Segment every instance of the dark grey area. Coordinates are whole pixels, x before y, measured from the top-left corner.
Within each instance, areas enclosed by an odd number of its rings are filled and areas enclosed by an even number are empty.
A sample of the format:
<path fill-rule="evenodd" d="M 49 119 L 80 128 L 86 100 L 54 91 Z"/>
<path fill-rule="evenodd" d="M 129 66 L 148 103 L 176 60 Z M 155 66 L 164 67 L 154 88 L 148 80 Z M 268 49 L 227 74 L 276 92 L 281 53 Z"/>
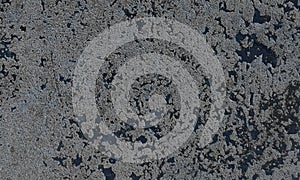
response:
<path fill-rule="evenodd" d="M 59 0 L 54 1 L 38 0 L 2 0 L 0 4 L 0 179 L 165 179 L 300 179 L 300 76 L 300 2 L 296 0 L 267 0 L 237 1 L 233 0 L 221 1 L 204 0 L 180 1 L 146 1 L 116 0 L 112 1 L 82 0 L 75 1 Z M 72 76 L 78 58 L 89 42 L 103 30 L 112 26 L 116 23 L 138 17 L 167 17 L 188 25 L 202 33 L 218 57 L 224 69 L 227 88 L 227 94 L 225 102 L 225 116 L 218 132 L 213 138 L 213 142 L 203 148 L 197 147 L 200 137 L 197 129 L 181 149 L 164 159 L 142 164 L 126 164 L 105 156 L 90 145 L 81 131 L 72 110 Z M 123 55 L 120 50 L 120 59 Z"/>

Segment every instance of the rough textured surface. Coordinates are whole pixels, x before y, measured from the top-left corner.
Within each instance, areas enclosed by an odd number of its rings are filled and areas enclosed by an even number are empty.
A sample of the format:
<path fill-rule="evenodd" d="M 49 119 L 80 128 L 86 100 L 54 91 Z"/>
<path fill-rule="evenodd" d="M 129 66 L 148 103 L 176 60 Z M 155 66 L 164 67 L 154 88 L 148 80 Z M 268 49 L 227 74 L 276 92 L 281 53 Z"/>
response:
<path fill-rule="evenodd" d="M 0 4 L 0 154 L 0 179 L 161 179 L 204 179 L 208 178 L 241 179 L 300 179 L 300 74 L 300 2 L 296 0 L 284 0 L 220 1 L 204 0 L 182 1 L 146 1 L 117 0 L 110 2 L 106 1 L 88 0 L 69 1 L 59 0 L 54 1 L 38 0 L 18 1 L 2 0 Z M 226 111 L 223 123 L 210 144 L 204 148 L 196 147 L 199 139 L 197 128 L 187 143 L 178 151 L 164 159 L 142 164 L 126 164 L 104 156 L 90 145 L 82 133 L 74 117 L 72 106 L 72 75 L 78 58 L 89 42 L 103 30 L 119 22 L 138 17 L 167 17 L 188 25 L 202 33 L 219 58 L 224 69 L 227 86 L 227 94 L 225 102 Z M 191 64 L 189 58 L 183 58 L 186 52 L 165 42 L 155 41 L 145 41 L 141 42 L 133 42 L 119 49 L 115 54 L 121 59 L 134 53 L 148 51 L 146 49 L 167 51 L 187 64 Z M 138 92 L 142 81 L 158 77 L 146 76 L 135 82 Z M 157 132 L 157 136 L 162 136 L 173 124 L 166 124 L 161 132 Z M 114 68 L 110 68 L 104 80 L 109 80 Z M 203 82 L 202 88 L 209 94 L 207 83 Z M 143 107 L 139 112 L 147 111 L 147 107 Z M 167 83 L 169 79 L 163 79 L 161 83 Z M 121 66 L 115 63 L 110 66 L 116 67 Z M 144 138 L 134 137 L 142 142 Z M 203 106 L 207 108 L 209 100 Z"/>

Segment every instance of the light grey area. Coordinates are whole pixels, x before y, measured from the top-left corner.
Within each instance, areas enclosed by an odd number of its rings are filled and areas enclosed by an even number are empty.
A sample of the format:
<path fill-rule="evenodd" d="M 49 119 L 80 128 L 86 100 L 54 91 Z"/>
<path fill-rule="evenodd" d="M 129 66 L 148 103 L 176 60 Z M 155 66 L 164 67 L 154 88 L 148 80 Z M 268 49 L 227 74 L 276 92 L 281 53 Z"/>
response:
<path fill-rule="evenodd" d="M 112 2 L 95 0 L 87 1 L 48 1 L 44 0 L 12 1 L 7 0 L 0 3 L 0 167 L 0 179 L 155 179 L 217 179 L 299 179 L 300 175 L 300 94 L 300 53 L 299 49 L 300 25 L 300 2 L 296 0 L 236 1 L 232 0 L 224 1 L 201 0 L 185 1 L 127 1 L 117 0 Z M 123 21 L 143 17 L 165 17 L 176 20 L 201 32 L 218 57 L 224 69 L 226 82 L 225 115 L 219 130 L 210 144 L 203 148 L 196 146 L 200 140 L 199 131 L 205 121 L 210 104 L 209 97 L 209 82 L 205 81 L 205 74 L 199 78 L 203 89 L 203 109 L 200 113 L 199 125 L 181 149 L 164 159 L 142 164 L 126 164 L 107 157 L 88 143 L 75 119 L 72 107 L 72 79 L 77 60 L 90 41 L 106 28 Z M 192 74 L 203 71 L 193 67 L 192 59 L 187 52 L 165 42 L 148 40 L 128 44 L 112 55 L 117 59 L 125 59 L 141 52 L 147 52 L 147 48 L 177 57 Z M 166 124 L 163 134 L 173 125 Z M 114 72 L 109 66 L 106 71 Z M 117 63 L 112 67 L 120 67 Z"/>

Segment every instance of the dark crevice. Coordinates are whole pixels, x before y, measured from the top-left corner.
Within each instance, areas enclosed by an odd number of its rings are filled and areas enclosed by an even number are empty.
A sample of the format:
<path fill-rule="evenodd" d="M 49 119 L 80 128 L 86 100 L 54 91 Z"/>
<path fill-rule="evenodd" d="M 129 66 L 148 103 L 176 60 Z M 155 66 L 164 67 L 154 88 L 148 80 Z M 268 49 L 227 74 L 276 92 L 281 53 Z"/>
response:
<path fill-rule="evenodd" d="M 255 10 L 253 18 L 253 23 L 257 23 L 262 24 L 270 21 L 271 20 L 271 16 L 268 15 L 262 16 L 259 10 L 255 8 Z"/>
<path fill-rule="evenodd" d="M 79 154 L 77 154 L 75 159 L 72 159 L 72 161 L 73 165 L 78 166 L 82 163 L 82 157 L 79 156 Z"/>
<path fill-rule="evenodd" d="M 130 176 L 132 179 L 133 180 L 138 180 L 142 177 L 141 176 L 137 176 L 133 171 Z"/>
<path fill-rule="evenodd" d="M 68 158 L 62 157 L 63 158 L 59 157 L 52 157 L 53 160 L 58 161 L 60 167 L 61 166 L 66 167 L 66 165 L 64 165 L 63 161 L 67 159 Z"/>
<path fill-rule="evenodd" d="M 106 169 L 103 165 L 99 165 L 98 168 L 98 169 L 102 171 L 102 172 L 105 176 L 106 180 L 114 180 L 116 175 L 115 174 L 112 170 L 112 168 L 111 167 L 107 168 Z"/>
<path fill-rule="evenodd" d="M 136 11 L 132 12 L 131 13 L 128 9 L 124 8 L 123 10 L 125 14 L 128 18 L 133 19 L 137 14 L 137 12 Z"/>
<path fill-rule="evenodd" d="M 234 12 L 234 10 L 229 10 L 228 11 L 227 6 L 225 1 L 221 2 L 219 4 L 219 10 L 221 10 L 227 12 Z"/>
<path fill-rule="evenodd" d="M 239 32 L 236 36 L 236 39 L 240 44 L 247 36 L 249 41 L 250 39 L 253 43 L 254 44 L 250 47 L 246 47 L 248 48 L 241 47 L 241 50 L 236 50 L 236 52 L 241 58 L 240 62 L 243 62 L 252 63 L 257 57 L 262 56 L 262 61 L 266 66 L 269 62 L 274 68 L 277 64 L 277 59 L 278 57 L 272 49 L 259 42 L 256 36 L 257 35 L 243 35 L 240 33 Z"/>
<path fill-rule="evenodd" d="M 10 51 L 8 47 L 7 48 L 7 43 L 1 42 L 0 44 L 4 45 L 4 48 L 0 48 L 0 59 L 4 58 L 6 61 L 8 57 L 9 58 L 13 59 L 17 62 L 18 62 L 18 58 L 17 60 L 16 55 L 14 52 Z"/>

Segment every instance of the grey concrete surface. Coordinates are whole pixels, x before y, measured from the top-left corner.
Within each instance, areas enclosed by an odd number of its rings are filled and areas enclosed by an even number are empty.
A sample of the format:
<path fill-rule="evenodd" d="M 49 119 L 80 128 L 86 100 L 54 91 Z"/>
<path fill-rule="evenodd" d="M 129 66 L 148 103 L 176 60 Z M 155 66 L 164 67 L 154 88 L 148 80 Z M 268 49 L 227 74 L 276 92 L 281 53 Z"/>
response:
<path fill-rule="evenodd" d="M 0 4 L 0 180 L 27 179 L 187 179 L 300 179 L 300 22 L 300 0 L 229 0 L 225 1 L 217 0 L 151 0 L 116 0 L 112 1 L 82 0 L 73 1 L 63 0 L 2 0 Z M 109 127 L 117 132 L 121 140 L 128 141 L 145 141 L 165 136 L 174 126 L 180 105 L 178 91 L 172 84 L 166 88 L 161 88 L 165 84 L 170 84 L 170 79 L 153 74 L 143 76 L 136 80 L 130 93 L 131 102 L 134 112 L 143 114 L 151 111 L 151 107 L 158 102 L 149 98 L 153 93 L 162 96 L 171 95 L 170 102 L 164 102 L 167 109 L 174 109 L 174 116 L 159 123 L 160 128 L 150 130 L 156 133 L 150 137 L 141 131 L 126 130 L 126 125 L 115 118 L 109 95 L 109 86 L 117 69 L 129 58 L 138 54 L 156 51 L 166 54 L 181 62 L 195 78 L 202 93 L 200 97 L 202 107 L 197 124 L 193 133 L 180 149 L 164 158 L 140 164 L 122 162 L 106 156 L 91 145 L 83 133 L 73 111 L 72 98 L 72 81 L 77 61 L 89 42 L 104 30 L 122 21 L 145 17 L 164 17 L 178 21 L 191 27 L 203 35 L 222 65 L 226 82 L 226 97 L 224 103 L 225 110 L 224 117 L 219 129 L 207 146 L 199 147 L 201 127 L 205 124 L 211 102 L 210 82 L 206 80 L 206 75 L 201 68 L 195 69 L 189 52 L 170 43 L 155 39 L 148 39 L 129 43 L 121 47 L 108 57 L 106 63 L 99 71 L 96 98 L 99 112 L 103 113 Z"/>

